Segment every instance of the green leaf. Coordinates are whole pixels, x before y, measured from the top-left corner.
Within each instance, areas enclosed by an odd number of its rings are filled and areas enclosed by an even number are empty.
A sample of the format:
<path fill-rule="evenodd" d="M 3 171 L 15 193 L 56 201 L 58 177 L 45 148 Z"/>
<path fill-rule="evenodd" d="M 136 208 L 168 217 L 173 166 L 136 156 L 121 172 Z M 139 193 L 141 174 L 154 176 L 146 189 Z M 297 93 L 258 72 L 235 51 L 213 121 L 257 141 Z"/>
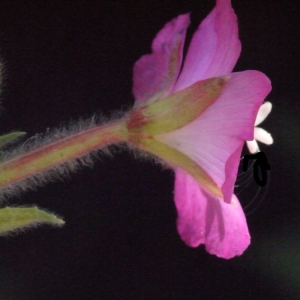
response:
<path fill-rule="evenodd" d="M 0 148 L 4 147 L 5 146 L 9 143 L 15 142 L 18 139 L 26 134 L 25 132 L 13 132 L 11 133 L 5 134 L 0 136 Z"/>
<path fill-rule="evenodd" d="M 18 231 L 27 228 L 31 227 L 35 227 L 41 224 L 45 223 L 56 226 L 62 226 L 65 222 L 60 218 L 53 214 L 40 209 L 35 206 L 31 207 L 7 207 L 0 209 L 0 235 L 4 235 L 14 231 Z"/>

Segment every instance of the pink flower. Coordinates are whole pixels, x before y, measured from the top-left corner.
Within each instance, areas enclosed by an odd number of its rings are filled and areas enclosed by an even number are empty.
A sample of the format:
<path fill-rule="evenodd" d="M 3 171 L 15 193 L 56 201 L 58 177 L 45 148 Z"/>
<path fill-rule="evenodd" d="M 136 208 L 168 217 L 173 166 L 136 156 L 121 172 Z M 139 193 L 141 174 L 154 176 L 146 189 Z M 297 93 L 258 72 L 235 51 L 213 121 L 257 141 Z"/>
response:
<path fill-rule="evenodd" d="M 178 213 L 178 230 L 181 237 L 189 246 L 195 247 L 204 243 L 208 252 L 223 258 L 230 258 L 243 253 L 250 243 L 250 237 L 244 213 L 237 198 L 233 193 L 242 147 L 246 140 L 253 140 L 254 123 L 258 110 L 264 99 L 271 89 L 270 81 L 265 75 L 257 71 L 247 71 L 231 73 L 240 54 L 241 47 L 239 39 L 237 21 L 230 0 L 217 0 L 216 6 L 200 25 L 193 37 L 182 68 L 182 52 L 187 28 L 189 24 L 189 14 L 181 15 L 167 24 L 156 36 L 152 45 L 152 54 L 143 56 L 134 66 L 133 91 L 136 101 L 134 109 L 128 121 L 129 132 L 132 134 L 131 143 L 164 159 L 175 171 L 175 202 Z M 179 97 L 196 98 L 198 106 L 203 106 L 196 116 L 192 115 L 197 107 L 193 107 L 189 104 L 182 110 L 168 104 Z M 222 77 L 220 82 L 211 80 L 202 90 L 203 81 L 213 77 Z M 159 104 L 164 108 L 170 106 L 165 114 Z M 152 111 L 158 115 L 153 118 Z M 200 86 L 200 92 L 195 88 Z"/>

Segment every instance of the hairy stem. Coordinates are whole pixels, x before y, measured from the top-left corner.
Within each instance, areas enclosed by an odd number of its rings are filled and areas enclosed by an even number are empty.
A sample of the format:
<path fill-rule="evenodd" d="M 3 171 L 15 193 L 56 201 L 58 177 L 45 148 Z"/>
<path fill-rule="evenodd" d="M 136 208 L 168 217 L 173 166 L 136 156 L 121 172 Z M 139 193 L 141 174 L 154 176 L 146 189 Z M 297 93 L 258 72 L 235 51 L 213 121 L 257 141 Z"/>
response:
<path fill-rule="evenodd" d="M 126 125 L 123 119 L 112 122 L 108 124 L 100 125 L 70 135 L 36 149 L 20 155 L 8 161 L 3 162 L 0 166 L 0 189 L 1 189 L 14 183 L 43 171 L 53 168 L 88 154 L 93 151 L 109 145 L 127 140 L 127 130 Z"/>

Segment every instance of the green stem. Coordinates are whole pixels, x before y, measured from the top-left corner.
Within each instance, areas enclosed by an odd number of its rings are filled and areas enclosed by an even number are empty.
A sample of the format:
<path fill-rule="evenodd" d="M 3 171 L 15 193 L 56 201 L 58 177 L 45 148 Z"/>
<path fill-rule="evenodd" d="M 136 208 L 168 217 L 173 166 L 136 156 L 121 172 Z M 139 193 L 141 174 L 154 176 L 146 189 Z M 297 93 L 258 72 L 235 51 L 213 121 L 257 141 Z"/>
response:
<path fill-rule="evenodd" d="M 109 124 L 101 125 L 88 129 L 84 131 L 75 133 L 71 135 L 49 144 L 43 145 L 39 148 L 20 155 L 8 161 L 3 162 L 0 166 L 0 189 L 7 186 L 36 174 L 45 170 L 53 168 L 70 161 L 81 157 L 93 151 L 114 143 L 122 142 L 127 140 L 127 130 L 126 125 L 123 119 L 116 121 Z"/>

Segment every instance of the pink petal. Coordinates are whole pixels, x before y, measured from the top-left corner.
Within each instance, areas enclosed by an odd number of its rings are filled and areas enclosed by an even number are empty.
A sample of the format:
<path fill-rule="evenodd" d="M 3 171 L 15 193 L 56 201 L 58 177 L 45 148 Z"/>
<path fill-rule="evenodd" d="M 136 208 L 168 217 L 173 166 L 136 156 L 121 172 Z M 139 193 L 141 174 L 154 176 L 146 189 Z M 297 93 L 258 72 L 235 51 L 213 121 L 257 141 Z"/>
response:
<path fill-rule="evenodd" d="M 184 127 L 174 131 L 158 135 L 155 138 L 178 150 L 197 162 L 222 189 L 225 202 L 229 203 L 231 200 L 231 195 L 236 175 L 238 163 L 237 162 L 241 148 L 245 140 L 253 140 L 254 122 L 259 108 L 264 99 L 271 89 L 270 81 L 265 75 L 257 71 L 245 71 L 238 73 L 233 73 L 219 98 L 210 106 L 194 121 Z"/>
<path fill-rule="evenodd" d="M 193 37 L 185 60 L 183 69 L 177 82 L 174 89 L 176 91 L 180 90 L 189 86 L 197 81 L 213 77 L 219 77 L 231 73 L 240 54 L 241 46 L 238 36 L 238 28 L 236 16 L 231 6 L 231 0 L 217 0 L 217 5 L 213 10 L 204 20 L 200 25 Z"/>
<path fill-rule="evenodd" d="M 234 185 L 236 180 L 238 169 L 240 162 L 241 153 L 243 146 L 244 142 L 240 142 L 236 150 L 232 153 L 228 159 L 225 164 L 225 179 L 224 183 L 221 188 L 225 202 L 228 203 L 231 201 L 234 189 Z"/>
<path fill-rule="evenodd" d="M 231 203 L 229 204 L 212 197 L 201 189 L 191 176 L 180 169 L 176 169 L 175 194 L 175 202 L 178 213 L 177 227 L 181 237 L 190 247 L 196 247 L 201 244 L 205 244 L 207 251 L 220 257 L 228 259 L 243 253 L 250 243 L 250 236 L 246 221 L 245 216 L 237 198 L 233 195 Z"/>
<path fill-rule="evenodd" d="M 173 86 L 178 76 L 179 71 L 181 67 L 183 45 L 185 40 L 186 30 L 189 24 L 189 14 L 177 16 L 178 17 L 165 25 L 165 26 L 157 35 L 152 44 L 152 54 L 144 55 L 135 63 L 133 71 L 133 92 L 137 103 L 144 102 L 155 95 L 159 94 L 159 98 L 167 95 L 170 90 Z"/>

